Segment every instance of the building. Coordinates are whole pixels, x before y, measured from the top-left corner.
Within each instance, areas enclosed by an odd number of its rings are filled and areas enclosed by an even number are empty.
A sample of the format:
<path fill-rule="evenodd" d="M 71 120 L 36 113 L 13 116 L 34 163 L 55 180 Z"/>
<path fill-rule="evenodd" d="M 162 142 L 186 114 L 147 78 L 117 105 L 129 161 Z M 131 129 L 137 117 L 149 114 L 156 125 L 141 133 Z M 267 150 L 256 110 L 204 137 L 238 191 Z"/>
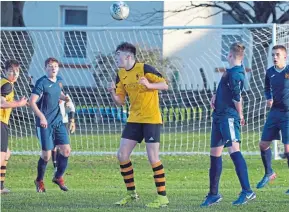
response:
<path fill-rule="evenodd" d="M 70 27 L 65 30 L 37 31 L 31 33 L 35 46 L 35 50 L 29 72 L 36 79 L 44 74 L 43 64 L 45 59 L 52 55 L 61 61 L 61 74 L 65 79 L 66 86 L 97 87 L 93 73 L 97 72 L 96 57 L 100 55 L 107 55 L 112 53 L 118 43 L 127 40 L 141 46 L 144 55 L 147 49 L 156 49 L 164 57 L 169 57 L 175 65 L 175 70 L 178 74 L 181 89 L 187 88 L 204 89 L 204 83 L 199 69 L 203 69 L 208 82 L 207 88 L 213 89 L 221 76 L 220 70 L 227 66 L 226 57 L 229 47 L 228 42 L 243 41 L 247 47 L 244 65 L 250 70 L 253 57 L 251 32 L 241 29 L 229 29 L 225 30 L 215 29 L 154 30 L 110 30 L 87 30 L 73 31 L 73 27 L 121 27 L 144 26 L 182 26 L 186 25 L 193 26 L 208 25 L 237 24 L 228 14 L 220 14 L 207 18 L 211 14 L 217 12 L 213 9 L 201 9 L 174 14 L 158 13 L 156 15 L 154 11 L 171 10 L 184 8 L 189 2 L 175 1 L 161 2 L 151 1 L 127 2 L 131 11 L 128 20 L 118 21 L 112 19 L 109 13 L 109 8 L 112 2 L 78 2 L 74 1 L 44 2 L 33 2 L 27 1 L 24 7 L 24 20 L 27 27 Z M 108 70 L 114 69 L 114 64 L 110 63 L 104 67 Z M 250 80 L 251 73 L 247 71 L 247 79 Z"/>

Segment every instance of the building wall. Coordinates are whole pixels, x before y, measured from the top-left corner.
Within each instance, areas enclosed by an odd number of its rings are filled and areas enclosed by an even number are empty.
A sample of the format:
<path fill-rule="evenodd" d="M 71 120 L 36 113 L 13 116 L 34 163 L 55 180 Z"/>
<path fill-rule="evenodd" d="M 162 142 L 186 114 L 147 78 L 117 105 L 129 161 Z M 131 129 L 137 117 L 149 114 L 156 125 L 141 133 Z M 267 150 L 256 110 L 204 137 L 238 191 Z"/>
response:
<path fill-rule="evenodd" d="M 151 42 L 153 33 L 149 32 L 132 30 L 127 30 L 109 31 L 102 30 L 98 31 L 87 31 L 87 45 L 86 58 L 65 58 L 63 45 L 64 41 L 64 31 L 38 31 L 31 32 L 34 41 L 35 51 L 29 72 L 33 76 L 33 80 L 35 80 L 44 74 L 44 70 L 43 65 L 46 58 L 53 56 L 60 60 L 64 65 L 59 74 L 65 78 L 65 85 L 86 86 L 96 86 L 92 74 L 94 70 L 95 62 L 95 57 L 100 54 L 107 54 L 113 52 L 116 47 L 120 42 L 129 41 L 141 46 L 152 46 L 157 48 L 161 48 L 163 43 L 162 38 Z M 163 2 L 128 2 L 131 11 L 128 19 L 121 21 L 113 20 L 109 13 L 109 9 L 112 2 L 78 2 L 74 1 L 44 2 L 34 2 L 26 1 L 24 8 L 24 20 L 27 27 L 64 27 L 64 23 L 63 8 L 87 8 L 87 27 L 123 27 L 141 25 L 159 25 L 160 22 L 154 23 L 155 18 L 161 21 L 162 26 L 162 14 L 150 18 L 149 15 L 141 15 L 154 10 L 163 10 Z"/>

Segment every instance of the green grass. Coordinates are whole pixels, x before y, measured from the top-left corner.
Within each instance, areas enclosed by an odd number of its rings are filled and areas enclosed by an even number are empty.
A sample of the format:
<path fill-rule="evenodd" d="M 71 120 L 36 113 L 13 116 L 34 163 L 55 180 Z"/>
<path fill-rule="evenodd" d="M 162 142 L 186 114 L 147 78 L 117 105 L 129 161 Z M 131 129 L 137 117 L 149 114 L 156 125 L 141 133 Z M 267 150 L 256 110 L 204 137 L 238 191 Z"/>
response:
<path fill-rule="evenodd" d="M 160 150 L 163 152 L 209 152 L 210 146 L 210 131 L 206 132 L 207 133 L 201 132 L 182 132 L 170 132 L 168 128 L 166 131 L 162 133 L 161 137 L 161 141 Z M 100 131 L 98 134 L 94 134 L 82 132 L 82 135 L 71 135 L 70 138 L 71 144 L 73 151 L 81 151 L 104 152 L 114 152 L 118 150 L 121 134 L 119 133 L 115 133 L 112 131 L 111 133 L 105 132 Z M 39 151 L 40 149 L 39 142 L 35 135 L 31 137 L 19 137 L 10 139 L 9 144 L 9 148 L 14 151 Z M 242 134 L 242 142 L 241 146 L 243 151 L 252 152 L 258 152 L 259 150 L 258 143 L 261 135 L 257 132 L 248 132 Z M 142 144 L 136 147 L 136 151 L 145 151 L 145 146 L 146 145 Z"/>
<path fill-rule="evenodd" d="M 69 166 L 65 178 L 70 190 L 69 192 L 61 192 L 58 187 L 51 182 L 52 174 L 52 166 L 50 162 L 46 174 L 46 193 L 36 193 L 33 181 L 36 175 L 36 168 L 38 156 L 21 156 L 13 155 L 9 161 L 6 180 L 5 184 L 12 192 L 1 197 L 1 202 L 2 212 L 7 211 L 11 212 L 16 211 L 88 211 L 157 211 L 145 209 L 144 205 L 153 199 L 156 195 L 156 191 L 152 177 L 153 173 L 149 164 L 145 156 L 133 156 L 132 161 L 134 166 L 136 186 L 141 198 L 140 201 L 128 206 L 122 207 L 117 207 L 112 204 L 119 200 L 125 192 L 125 187 L 119 171 L 118 163 L 115 157 L 109 156 L 71 156 Z M 231 161 L 228 156 L 224 156 L 223 168 L 223 172 L 220 185 L 220 191 L 223 195 L 224 199 L 220 204 L 207 209 L 200 209 L 199 206 L 208 191 L 208 180 L 209 156 L 163 156 L 162 159 L 165 168 L 167 179 L 167 192 L 170 202 L 169 207 L 161 211 L 260 211 L 264 212 L 279 211 L 288 211 L 289 205 L 288 195 L 283 193 L 289 188 L 287 162 L 284 160 L 273 161 L 273 166 L 278 175 L 274 183 L 262 190 L 255 190 L 257 194 L 257 199 L 247 205 L 236 207 L 231 206 L 231 202 L 236 199 L 240 190 L 240 186 Z M 247 158 L 251 183 L 254 187 L 263 175 L 262 163 L 258 156 L 254 157 Z"/>

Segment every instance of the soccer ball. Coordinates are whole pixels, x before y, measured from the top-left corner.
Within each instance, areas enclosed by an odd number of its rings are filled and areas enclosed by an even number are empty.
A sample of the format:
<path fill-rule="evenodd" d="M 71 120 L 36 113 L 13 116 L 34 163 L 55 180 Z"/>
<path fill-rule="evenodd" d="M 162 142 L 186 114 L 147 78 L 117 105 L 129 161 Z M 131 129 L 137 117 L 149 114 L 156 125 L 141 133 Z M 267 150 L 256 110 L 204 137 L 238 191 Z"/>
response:
<path fill-rule="evenodd" d="M 127 4 L 124 2 L 120 1 L 118 2 L 114 2 L 110 7 L 110 13 L 113 18 L 117 20 L 123 20 L 127 18 L 129 14 L 129 8 Z"/>

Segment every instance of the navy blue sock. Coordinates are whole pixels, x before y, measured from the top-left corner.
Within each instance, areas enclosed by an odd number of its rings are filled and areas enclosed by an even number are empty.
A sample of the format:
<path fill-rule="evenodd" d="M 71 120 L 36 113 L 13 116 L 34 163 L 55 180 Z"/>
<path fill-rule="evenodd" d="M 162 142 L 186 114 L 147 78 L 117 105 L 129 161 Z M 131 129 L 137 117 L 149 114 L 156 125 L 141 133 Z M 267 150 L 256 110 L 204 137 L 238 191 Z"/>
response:
<path fill-rule="evenodd" d="M 288 152 L 284 154 L 286 155 L 285 156 L 287 159 L 288 169 L 289 167 L 289 152 Z"/>
<path fill-rule="evenodd" d="M 59 178 L 62 177 L 67 167 L 68 161 L 68 157 L 63 156 L 60 152 L 58 155 L 57 153 L 57 170 L 55 174 L 55 178 Z"/>
<path fill-rule="evenodd" d="M 46 169 L 46 167 L 48 162 L 46 161 L 40 157 L 39 162 L 38 160 L 38 165 L 37 169 L 38 173 L 37 178 L 36 180 L 39 181 L 43 180 Z"/>
<path fill-rule="evenodd" d="M 230 155 L 230 156 L 234 163 L 236 172 L 238 177 L 243 191 L 251 192 L 252 190 L 251 191 L 249 180 L 247 166 L 245 160 L 240 151 L 238 151 L 231 154 Z"/>
<path fill-rule="evenodd" d="M 210 183 L 210 193 L 208 193 L 212 195 L 216 195 L 218 194 L 218 190 L 220 178 L 222 171 L 222 157 L 220 156 L 221 157 L 210 156 L 211 161 L 210 166 L 211 166 L 209 171 Z"/>
<path fill-rule="evenodd" d="M 273 172 L 271 163 L 272 159 L 272 152 L 270 148 L 268 148 L 268 149 L 264 151 L 262 149 L 261 152 L 261 156 L 265 170 L 265 174 L 271 174 Z"/>

